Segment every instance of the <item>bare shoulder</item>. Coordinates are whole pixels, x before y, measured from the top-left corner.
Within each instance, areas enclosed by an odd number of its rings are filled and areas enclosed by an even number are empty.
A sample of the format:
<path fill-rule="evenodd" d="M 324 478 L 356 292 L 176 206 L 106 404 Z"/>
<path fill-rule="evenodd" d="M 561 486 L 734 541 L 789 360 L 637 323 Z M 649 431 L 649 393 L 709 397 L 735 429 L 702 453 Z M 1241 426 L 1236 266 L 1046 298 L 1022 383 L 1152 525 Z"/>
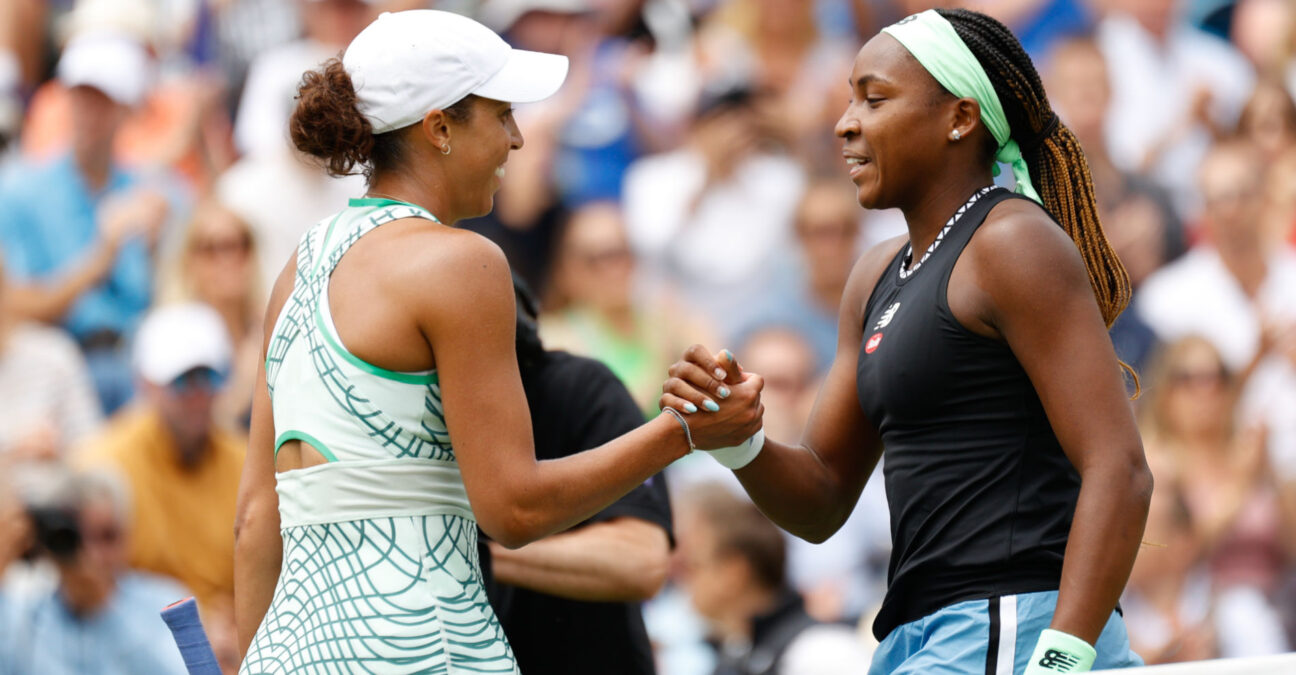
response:
<path fill-rule="evenodd" d="M 1014 199 L 996 205 L 972 237 L 959 262 L 966 265 L 981 308 L 974 313 L 989 325 L 1001 329 L 1016 316 L 1042 318 L 1050 315 L 1065 314 L 1082 305 L 1097 310 L 1087 270 L 1076 245 L 1062 228 L 1036 203 Z M 951 292 L 951 306 L 956 305 Z"/>
<path fill-rule="evenodd" d="M 1076 282 L 1088 289 L 1088 276 L 1078 249 L 1066 232 L 1036 203 L 1019 199 L 1012 199 L 997 204 L 987 216 L 985 221 L 972 237 L 965 251 L 979 280 L 991 291 L 1000 286 L 1009 285 L 1020 291 L 1040 290 L 1051 291 Z"/>
<path fill-rule="evenodd" d="M 485 237 L 471 231 L 442 226 L 430 227 L 424 222 L 395 227 L 386 244 L 390 256 L 383 256 L 392 263 L 386 275 L 393 284 L 389 290 L 404 297 L 424 310 L 439 314 L 445 311 L 474 313 L 492 308 L 502 298 L 512 301 L 512 279 L 508 262 L 501 248 Z"/>
<path fill-rule="evenodd" d="M 385 226 L 389 230 L 384 238 L 381 258 L 384 262 L 385 272 L 397 282 L 426 286 L 443 282 L 451 286 L 471 281 L 484 274 L 488 276 L 508 275 L 508 262 L 499 246 L 485 237 L 474 232 L 440 225 L 432 226 L 419 219 L 404 219 Z M 453 292 L 452 288 L 440 287 L 439 292 Z"/>

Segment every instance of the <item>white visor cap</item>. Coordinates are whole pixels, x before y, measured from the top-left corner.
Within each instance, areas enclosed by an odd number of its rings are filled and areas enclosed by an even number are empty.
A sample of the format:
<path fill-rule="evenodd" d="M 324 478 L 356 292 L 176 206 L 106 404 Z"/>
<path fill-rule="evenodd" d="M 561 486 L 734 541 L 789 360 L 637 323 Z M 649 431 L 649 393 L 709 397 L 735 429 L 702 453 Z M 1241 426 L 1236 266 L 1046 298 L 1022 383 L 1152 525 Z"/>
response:
<path fill-rule="evenodd" d="M 470 94 L 511 103 L 539 102 L 555 93 L 566 78 L 569 63 L 565 56 L 514 49 L 487 27 L 462 15 L 436 10 L 413 10 L 383 14 L 350 42 L 342 61 L 357 93 L 359 110 L 373 126 L 373 133 L 379 134 L 415 124 L 431 110 L 447 108 Z"/>

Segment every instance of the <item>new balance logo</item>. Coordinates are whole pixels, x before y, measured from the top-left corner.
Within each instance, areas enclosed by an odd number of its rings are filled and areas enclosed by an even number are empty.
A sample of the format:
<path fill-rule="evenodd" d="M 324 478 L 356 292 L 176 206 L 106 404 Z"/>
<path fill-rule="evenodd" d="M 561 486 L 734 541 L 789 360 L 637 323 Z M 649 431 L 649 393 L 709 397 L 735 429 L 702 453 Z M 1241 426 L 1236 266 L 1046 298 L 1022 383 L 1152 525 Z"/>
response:
<path fill-rule="evenodd" d="M 1079 664 L 1079 659 L 1075 656 L 1058 650 L 1048 649 L 1044 655 L 1038 663 L 1039 667 L 1061 673 L 1068 673 Z"/>
<path fill-rule="evenodd" d="M 901 304 L 902 303 L 896 302 L 886 309 L 875 325 L 875 330 L 879 330 L 889 325 L 892 321 Z"/>

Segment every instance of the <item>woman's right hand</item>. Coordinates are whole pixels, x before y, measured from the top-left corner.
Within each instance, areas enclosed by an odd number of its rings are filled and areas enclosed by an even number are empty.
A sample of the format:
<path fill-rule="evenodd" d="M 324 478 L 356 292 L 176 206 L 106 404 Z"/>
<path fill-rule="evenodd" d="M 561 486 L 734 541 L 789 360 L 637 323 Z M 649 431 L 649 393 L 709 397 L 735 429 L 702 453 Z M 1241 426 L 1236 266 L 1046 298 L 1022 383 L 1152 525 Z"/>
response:
<path fill-rule="evenodd" d="M 700 345 L 692 345 L 680 360 L 670 367 L 659 403 L 661 408 L 671 407 L 684 415 L 694 444 L 698 449 L 707 450 L 736 446 L 746 441 L 762 428 L 764 408 L 759 397 L 765 383 L 760 375 L 744 372 L 728 349 L 714 355 Z"/>

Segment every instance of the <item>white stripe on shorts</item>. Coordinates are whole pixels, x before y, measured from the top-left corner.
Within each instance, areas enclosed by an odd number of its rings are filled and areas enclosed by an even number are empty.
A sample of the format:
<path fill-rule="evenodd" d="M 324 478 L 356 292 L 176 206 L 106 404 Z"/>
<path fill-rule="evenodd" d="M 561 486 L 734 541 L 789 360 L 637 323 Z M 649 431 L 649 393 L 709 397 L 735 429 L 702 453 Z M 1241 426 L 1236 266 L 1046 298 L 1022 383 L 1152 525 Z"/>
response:
<path fill-rule="evenodd" d="M 1008 595 L 1000 597 L 999 608 L 999 641 L 998 645 L 996 675 L 1013 675 L 1014 669 L 1017 623 L 1017 595 Z"/>

